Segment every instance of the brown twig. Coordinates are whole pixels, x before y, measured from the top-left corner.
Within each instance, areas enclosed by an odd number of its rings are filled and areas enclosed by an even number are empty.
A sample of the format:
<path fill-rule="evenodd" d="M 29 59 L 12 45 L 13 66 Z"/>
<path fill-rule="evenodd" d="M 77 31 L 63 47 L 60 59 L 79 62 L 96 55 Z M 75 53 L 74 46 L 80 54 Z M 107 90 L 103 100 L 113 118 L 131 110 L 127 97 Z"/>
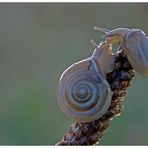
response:
<path fill-rule="evenodd" d="M 123 108 L 122 102 L 127 91 L 127 89 L 130 85 L 135 73 L 133 69 L 129 63 L 126 56 L 124 52 L 122 50 L 122 52 L 116 55 L 116 58 L 113 71 L 107 75 L 107 80 L 113 92 L 112 100 L 109 108 L 106 114 L 104 115 L 99 119 L 95 121 L 88 123 L 83 123 L 83 124 L 75 122 L 71 124 L 69 132 L 65 134 L 61 141 L 56 144 L 58 145 L 94 145 L 99 144 L 99 142 L 100 138 L 104 135 L 105 131 L 109 125 L 110 120 L 114 118 L 113 117 L 120 115 Z"/>

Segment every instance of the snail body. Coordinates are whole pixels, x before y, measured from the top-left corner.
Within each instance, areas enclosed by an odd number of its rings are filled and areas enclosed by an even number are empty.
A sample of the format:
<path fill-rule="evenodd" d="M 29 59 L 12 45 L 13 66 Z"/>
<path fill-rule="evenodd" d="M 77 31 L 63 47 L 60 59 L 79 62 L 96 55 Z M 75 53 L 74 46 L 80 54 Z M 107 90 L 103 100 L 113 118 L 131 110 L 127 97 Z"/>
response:
<path fill-rule="evenodd" d="M 65 70 L 60 78 L 59 82 L 58 91 L 58 103 L 62 111 L 69 117 L 76 121 L 81 123 L 90 122 L 98 119 L 106 113 L 110 105 L 112 94 L 110 87 L 106 79 L 106 75 L 107 73 L 112 71 L 115 57 L 114 56 L 111 52 L 110 45 L 108 44 L 101 44 L 100 46 L 96 48 L 93 54 L 90 58 L 85 59 L 74 64 L 73 64 Z M 103 57 L 105 59 L 102 61 Z"/>
<path fill-rule="evenodd" d="M 103 37 L 105 37 L 107 43 L 111 43 L 112 44 L 116 42 L 117 42 L 121 44 L 121 47 L 125 52 L 129 61 L 132 66 L 134 70 L 143 75 L 148 76 L 148 39 L 146 35 L 142 30 L 138 29 L 119 28 L 110 31 L 102 28 L 96 27 L 97 30 L 103 31 L 107 34 Z"/>

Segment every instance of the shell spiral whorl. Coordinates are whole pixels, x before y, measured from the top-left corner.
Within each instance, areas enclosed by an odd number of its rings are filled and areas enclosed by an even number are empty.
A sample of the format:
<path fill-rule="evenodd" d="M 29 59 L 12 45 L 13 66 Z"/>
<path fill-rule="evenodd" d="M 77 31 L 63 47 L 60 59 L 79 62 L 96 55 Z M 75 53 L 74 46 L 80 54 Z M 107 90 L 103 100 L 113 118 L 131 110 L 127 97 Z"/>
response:
<path fill-rule="evenodd" d="M 83 65 L 83 67 L 79 68 L 79 63 L 73 65 L 64 72 L 60 79 L 58 90 L 58 102 L 60 107 L 65 114 L 76 121 L 81 123 L 90 122 L 96 120 L 106 113 L 106 112 L 109 107 L 111 100 L 111 96 L 112 94 L 109 86 L 106 80 L 98 73 L 92 70 L 88 70 L 88 67 Z M 82 63 L 87 63 L 87 60 Z"/>

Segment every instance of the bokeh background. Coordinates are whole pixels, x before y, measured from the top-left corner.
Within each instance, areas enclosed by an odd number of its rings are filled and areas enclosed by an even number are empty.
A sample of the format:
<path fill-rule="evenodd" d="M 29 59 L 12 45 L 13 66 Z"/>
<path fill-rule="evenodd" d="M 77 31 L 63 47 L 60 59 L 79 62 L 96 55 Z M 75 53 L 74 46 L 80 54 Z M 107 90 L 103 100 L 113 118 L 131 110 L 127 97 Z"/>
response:
<path fill-rule="evenodd" d="M 66 68 L 73 63 L 88 57 L 92 54 L 93 49 L 89 42 L 92 38 L 98 43 L 102 40 L 101 33 L 92 29 L 94 25 L 111 29 L 119 27 L 140 28 L 144 30 L 148 35 L 148 3 L 69 3 L 12 3 L 0 3 L 0 145 L 54 145 L 61 139 L 63 135 L 69 128 L 69 126 L 72 121 L 65 116 L 58 107 L 56 93 L 59 77 Z M 148 144 L 148 84 L 148 78 L 137 74 L 126 96 L 124 103 L 125 107 L 122 115 L 114 119 L 111 123 L 105 134 L 101 140 L 101 145 L 144 145 Z"/>

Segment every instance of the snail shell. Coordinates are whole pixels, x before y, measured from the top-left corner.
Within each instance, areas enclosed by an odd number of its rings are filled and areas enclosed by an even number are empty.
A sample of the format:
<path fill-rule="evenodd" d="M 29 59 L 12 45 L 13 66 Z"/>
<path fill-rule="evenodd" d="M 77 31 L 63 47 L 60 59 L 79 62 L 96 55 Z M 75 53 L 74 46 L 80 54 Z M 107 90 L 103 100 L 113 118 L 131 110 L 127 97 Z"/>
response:
<path fill-rule="evenodd" d="M 103 28 L 95 27 L 95 29 L 102 31 L 106 33 L 105 38 L 107 43 L 112 43 L 112 44 L 116 42 L 120 42 L 121 44 L 122 49 L 124 50 L 130 63 L 134 69 L 134 70 L 143 75 L 148 76 L 148 39 L 146 35 L 142 30 L 138 29 L 119 28 L 110 31 L 108 30 Z"/>
<path fill-rule="evenodd" d="M 136 71 L 143 75 L 144 75 L 148 76 L 148 39 L 143 31 L 139 29 L 132 29 L 127 33 L 126 38 L 126 46 L 125 51 L 127 54 L 128 59 L 130 63 Z"/>
<path fill-rule="evenodd" d="M 68 68 L 65 70 L 60 79 L 58 89 L 58 103 L 62 111 L 69 117 L 76 121 L 81 123 L 90 122 L 98 119 L 106 113 L 109 107 L 111 101 L 112 95 L 112 93 L 109 85 L 105 78 L 107 72 L 112 70 L 113 66 L 114 58 L 110 51 L 110 45 L 106 45 L 102 44 L 97 48 L 96 49 L 91 57 L 76 63 L 72 65 Z M 100 62 L 100 66 L 98 63 L 101 58 L 101 61 L 104 56 L 104 64 Z M 104 66 L 101 70 L 101 65 L 106 66 L 106 71 L 105 68 Z M 108 50 L 108 54 L 104 54 L 107 52 Z"/>

